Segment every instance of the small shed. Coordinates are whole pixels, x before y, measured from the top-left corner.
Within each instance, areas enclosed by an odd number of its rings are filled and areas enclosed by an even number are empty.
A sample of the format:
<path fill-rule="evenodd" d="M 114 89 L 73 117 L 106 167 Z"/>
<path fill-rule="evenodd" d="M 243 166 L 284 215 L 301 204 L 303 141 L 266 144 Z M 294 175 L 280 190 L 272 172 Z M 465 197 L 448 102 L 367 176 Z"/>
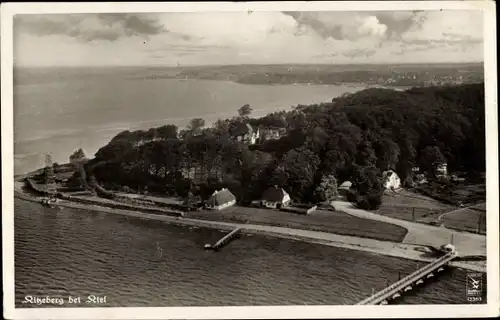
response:
<path fill-rule="evenodd" d="M 224 188 L 219 191 L 214 191 L 214 192 L 206 202 L 206 207 L 210 209 L 219 210 L 229 207 L 235 204 L 236 202 L 236 197 L 228 189 Z"/>
<path fill-rule="evenodd" d="M 261 206 L 268 208 L 275 208 L 280 209 L 289 205 L 291 201 L 289 194 L 282 188 L 279 188 L 275 186 L 267 189 L 263 194 L 261 202 Z"/>

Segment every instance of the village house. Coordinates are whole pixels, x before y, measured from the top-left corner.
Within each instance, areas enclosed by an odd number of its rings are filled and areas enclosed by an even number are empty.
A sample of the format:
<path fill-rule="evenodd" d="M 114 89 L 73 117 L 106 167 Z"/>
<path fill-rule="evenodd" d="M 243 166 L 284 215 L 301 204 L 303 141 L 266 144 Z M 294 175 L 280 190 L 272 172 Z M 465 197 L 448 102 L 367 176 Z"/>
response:
<path fill-rule="evenodd" d="M 277 140 L 281 138 L 286 132 L 286 128 L 263 128 L 260 133 L 261 139 L 265 141 L 268 140 Z"/>
<path fill-rule="evenodd" d="M 260 137 L 260 132 L 258 128 L 254 129 L 250 124 L 246 123 L 245 125 L 242 125 L 237 128 L 233 134 L 237 140 L 238 141 L 243 142 L 250 145 L 255 144 Z"/>
<path fill-rule="evenodd" d="M 275 186 L 267 189 L 263 194 L 261 201 L 261 206 L 268 208 L 280 209 L 290 205 L 291 199 L 289 195 L 283 188 L 279 188 Z"/>
<path fill-rule="evenodd" d="M 219 191 L 216 190 L 210 197 L 206 202 L 205 204 L 207 208 L 215 210 L 221 210 L 228 207 L 233 206 L 236 202 L 236 198 L 228 189 L 224 188 Z"/>
<path fill-rule="evenodd" d="M 394 171 L 390 170 L 383 172 L 382 177 L 383 184 L 385 189 L 388 190 L 397 190 L 401 188 L 401 181 L 399 177 Z"/>

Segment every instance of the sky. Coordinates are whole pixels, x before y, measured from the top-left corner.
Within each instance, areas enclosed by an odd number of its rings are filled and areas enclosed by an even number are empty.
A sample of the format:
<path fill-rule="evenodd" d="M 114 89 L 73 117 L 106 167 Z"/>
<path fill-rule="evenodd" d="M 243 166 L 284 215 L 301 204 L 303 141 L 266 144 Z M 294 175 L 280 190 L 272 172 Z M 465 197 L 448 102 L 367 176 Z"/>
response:
<path fill-rule="evenodd" d="M 14 16 L 14 62 L 16 66 L 102 66 L 195 65 L 305 63 L 319 63 L 338 64 L 483 62 L 483 17 L 480 11 L 443 10 L 439 11 L 401 11 L 341 12 L 327 11 L 259 12 L 137 13 L 18 15 Z"/>

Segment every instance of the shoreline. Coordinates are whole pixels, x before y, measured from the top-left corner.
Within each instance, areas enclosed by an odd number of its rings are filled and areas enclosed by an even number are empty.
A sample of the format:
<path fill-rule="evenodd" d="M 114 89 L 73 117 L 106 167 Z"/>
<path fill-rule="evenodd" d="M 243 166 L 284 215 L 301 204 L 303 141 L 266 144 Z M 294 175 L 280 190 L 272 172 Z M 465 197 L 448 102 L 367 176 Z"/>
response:
<path fill-rule="evenodd" d="M 345 236 L 331 233 L 281 227 L 230 222 L 212 221 L 163 215 L 158 214 L 141 212 L 139 207 L 136 211 L 107 207 L 104 205 L 88 205 L 66 200 L 59 200 L 58 206 L 62 207 L 94 211 L 136 218 L 146 220 L 151 220 L 160 221 L 166 223 L 187 226 L 199 227 L 229 231 L 238 227 L 242 228 L 242 234 L 260 235 L 305 242 L 371 253 L 417 261 L 429 262 L 435 259 L 431 257 L 425 257 L 425 252 L 417 251 L 416 248 L 426 248 L 423 246 L 406 244 L 362 238 L 350 236 Z M 451 262 L 449 266 L 486 273 L 486 267 L 461 261 Z M 36 202 L 38 201 L 15 186 L 14 197 L 26 201 Z"/>

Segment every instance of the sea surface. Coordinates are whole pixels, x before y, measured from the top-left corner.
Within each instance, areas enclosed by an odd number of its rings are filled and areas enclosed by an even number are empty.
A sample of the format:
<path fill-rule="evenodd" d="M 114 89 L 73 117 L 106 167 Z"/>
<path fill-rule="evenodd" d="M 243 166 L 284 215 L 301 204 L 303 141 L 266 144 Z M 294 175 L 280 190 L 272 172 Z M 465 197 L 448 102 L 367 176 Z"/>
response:
<path fill-rule="evenodd" d="M 356 251 L 263 236 L 243 236 L 217 253 L 202 250 L 203 244 L 217 241 L 224 233 L 213 229 L 183 227 L 90 211 L 65 208 L 61 210 L 45 208 L 35 203 L 15 199 L 15 274 L 16 306 L 21 307 L 37 306 L 21 303 L 26 296 L 81 297 L 82 301 L 89 295 L 106 296 L 106 304 L 85 306 L 196 306 L 223 305 L 312 305 L 353 304 L 401 277 L 416 270 L 423 263 Z M 117 133 L 124 130 L 145 129 L 166 124 L 186 125 L 191 118 L 203 117 L 209 125 L 218 118 L 232 117 L 238 108 L 247 103 L 251 105 L 256 116 L 302 104 L 325 102 L 346 92 L 352 92 L 365 88 L 360 86 L 246 85 L 223 81 L 198 80 L 148 79 L 155 69 L 16 69 L 14 80 L 14 127 L 15 171 L 19 174 L 42 166 L 45 153 L 51 153 L 55 162 L 66 162 L 73 151 L 81 146 L 90 157 Z M 452 268 L 435 282 L 404 298 L 400 303 L 416 304 L 421 303 L 466 303 L 466 271 Z"/>
<path fill-rule="evenodd" d="M 204 243 L 213 243 L 225 234 L 218 230 L 180 226 L 84 210 L 65 208 L 61 210 L 42 207 L 36 203 L 15 199 L 15 293 L 17 307 L 37 307 L 21 303 L 28 296 L 69 298 L 80 296 L 82 300 L 80 306 L 137 307 L 252 305 L 340 305 L 356 303 L 378 290 L 421 267 L 423 263 L 339 248 L 262 236 L 241 236 L 218 252 L 203 251 Z M 450 269 L 433 282 L 410 294 L 397 303 L 414 304 L 451 304 L 466 303 L 466 271 L 458 269 Z M 86 304 L 82 301 L 89 295 L 106 296 L 106 304 Z M 51 304 L 38 307 L 59 307 Z M 75 306 L 65 303 L 62 307 Z"/>
<path fill-rule="evenodd" d="M 46 153 L 51 153 L 54 161 L 62 163 L 69 161 L 69 155 L 78 148 L 83 148 L 87 155 L 91 156 L 119 132 L 126 130 L 146 129 L 167 124 L 173 124 L 183 127 L 193 118 L 202 117 L 208 126 L 219 118 L 229 118 L 237 115 L 237 109 L 248 103 L 254 109 L 253 116 L 261 116 L 276 110 L 287 110 L 299 104 L 306 104 L 328 102 L 346 92 L 354 92 L 365 88 L 364 86 L 290 85 L 247 85 L 234 83 L 229 81 L 164 79 L 152 79 L 151 76 L 161 72 L 151 68 L 59 68 L 43 69 L 14 69 L 14 138 L 15 170 L 16 174 L 24 173 L 42 166 Z"/>

